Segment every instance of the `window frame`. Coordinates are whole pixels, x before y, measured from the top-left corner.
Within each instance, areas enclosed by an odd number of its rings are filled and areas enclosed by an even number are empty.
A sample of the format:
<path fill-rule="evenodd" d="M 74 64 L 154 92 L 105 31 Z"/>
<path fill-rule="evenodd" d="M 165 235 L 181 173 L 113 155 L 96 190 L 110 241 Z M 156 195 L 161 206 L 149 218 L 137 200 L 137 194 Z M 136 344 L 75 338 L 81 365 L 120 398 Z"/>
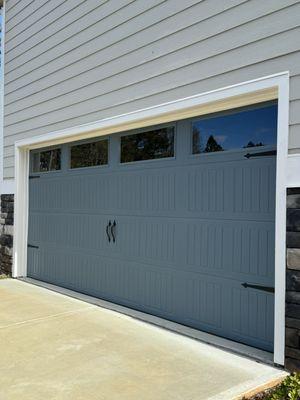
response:
<path fill-rule="evenodd" d="M 36 175 L 43 174 L 61 173 L 63 169 L 63 149 L 61 145 L 53 145 L 55 146 L 51 146 L 40 149 L 37 149 L 31 150 L 30 163 L 30 174 L 34 174 Z M 57 149 L 61 150 L 60 151 L 60 169 L 56 170 L 42 171 L 34 171 L 34 155 L 53 150 Z"/>
<path fill-rule="evenodd" d="M 278 134 L 278 130 L 276 133 L 276 143 L 271 145 L 258 146 L 241 148 L 234 148 L 222 151 L 212 152 L 207 152 L 193 153 L 193 125 L 196 121 L 203 120 L 225 116 L 234 114 L 240 112 L 253 110 L 276 105 L 277 107 L 277 113 L 278 111 L 278 100 L 271 100 L 258 103 L 251 104 L 246 106 L 238 107 L 226 110 L 208 114 L 205 114 L 197 117 L 193 117 L 190 122 L 189 148 L 189 157 L 210 157 L 214 155 L 227 154 L 236 154 L 241 152 L 264 151 L 263 149 L 267 150 L 271 148 L 277 148 Z"/>
<path fill-rule="evenodd" d="M 68 165 L 67 169 L 71 172 L 85 170 L 89 169 L 106 168 L 110 166 L 110 158 L 111 144 L 111 140 L 110 136 L 99 136 L 101 137 L 96 137 L 70 143 L 69 142 L 67 152 L 68 156 L 67 165 Z M 105 164 L 89 166 L 80 167 L 72 168 L 71 165 L 71 149 L 73 146 L 77 146 L 87 144 L 103 141 L 104 141 L 106 140 L 108 144 L 107 149 L 107 163 Z"/>
<path fill-rule="evenodd" d="M 149 163 L 163 161 L 167 160 L 170 161 L 176 159 L 177 147 L 177 122 L 169 123 L 145 127 L 137 130 L 131 131 L 122 132 L 118 138 L 118 166 L 132 166 L 136 164 L 145 163 Z M 173 143 L 174 151 L 174 155 L 170 157 L 152 158 L 154 159 L 139 160 L 133 161 L 121 162 L 121 138 L 124 136 L 134 135 L 153 131 L 158 130 L 164 128 L 173 128 L 174 132 L 174 138 Z"/>

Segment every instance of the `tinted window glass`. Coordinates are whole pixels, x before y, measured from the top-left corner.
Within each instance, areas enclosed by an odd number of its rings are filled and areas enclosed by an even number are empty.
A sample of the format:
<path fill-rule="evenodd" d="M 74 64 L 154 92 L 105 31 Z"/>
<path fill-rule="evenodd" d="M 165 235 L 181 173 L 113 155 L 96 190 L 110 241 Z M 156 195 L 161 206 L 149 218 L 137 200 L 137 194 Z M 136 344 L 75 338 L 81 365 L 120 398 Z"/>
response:
<path fill-rule="evenodd" d="M 121 137 L 121 163 L 145 160 L 164 158 L 174 156 L 174 127 L 166 127 L 164 128 L 158 129 L 137 134 L 126 135 Z"/>
<path fill-rule="evenodd" d="M 108 140 L 103 140 L 95 142 L 80 144 L 72 146 L 71 149 L 71 168 L 77 168 L 97 166 L 104 165 L 108 164 Z"/>
<path fill-rule="evenodd" d="M 33 158 L 33 172 L 46 172 L 60 170 L 61 168 L 61 150 L 62 149 L 58 148 L 56 149 L 46 150 L 38 153 L 34 153 Z"/>
<path fill-rule="evenodd" d="M 193 154 L 216 152 L 233 149 L 239 149 L 272 145 L 276 145 L 277 129 L 277 105 L 269 105 L 258 108 L 234 110 L 228 114 L 200 119 L 193 122 L 192 130 L 193 138 Z"/>

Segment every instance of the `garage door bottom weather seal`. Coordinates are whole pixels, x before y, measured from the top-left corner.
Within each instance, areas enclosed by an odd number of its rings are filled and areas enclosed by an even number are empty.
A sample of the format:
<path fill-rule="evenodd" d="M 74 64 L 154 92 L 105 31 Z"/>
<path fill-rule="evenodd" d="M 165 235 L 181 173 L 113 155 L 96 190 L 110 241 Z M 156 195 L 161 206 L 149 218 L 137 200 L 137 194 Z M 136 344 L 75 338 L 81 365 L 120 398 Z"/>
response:
<path fill-rule="evenodd" d="M 31 278 L 27 277 L 17 278 L 18 280 L 44 288 L 82 301 L 129 316 L 133 318 L 179 334 L 202 342 L 230 352 L 245 356 L 252 359 L 274 366 L 273 357 L 273 353 L 262 350 L 240 343 L 211 334 L 174 322 L 139 311 L 104 300 L 58 286 Z M 278 367 L 283 368 L 283 367 L 277 365 Z"/>

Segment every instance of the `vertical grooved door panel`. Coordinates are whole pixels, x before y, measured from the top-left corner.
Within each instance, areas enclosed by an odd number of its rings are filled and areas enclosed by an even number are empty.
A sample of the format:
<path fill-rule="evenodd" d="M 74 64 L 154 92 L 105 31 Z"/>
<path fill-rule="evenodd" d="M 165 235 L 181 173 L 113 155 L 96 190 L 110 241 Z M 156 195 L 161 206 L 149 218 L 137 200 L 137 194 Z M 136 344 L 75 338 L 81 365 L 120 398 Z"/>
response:
<path fill-rule="evenodd" d="M 243 283 L 259 286 L 274 287 L 274 261 L 275 173 L 276 157 L 270 156 L 246 159 L 244 156 L 248 149 L 220 154 L 184 155 L 177 148 L 178 157 L 126 164 L 115 162 L 102 167 L 70 169 L 49 173 L 41 173 L 38 179 L 31 179 L 29 185 L 29 219 L 28 242 L 35 247 L 28 248 L 28 276 L 117 303 L 269 351 L 273 351 L 274 294 L 250 287 L 244 288 Z M 106 229 L 109 222 L 116 221 L 115 240 L 108 241 Z M 110 152 L 119 152 L 117 145 Z M 178 130 L 177 135 L 184 135 Z M 118 153 L 113 159 L 118 160 Z"/>

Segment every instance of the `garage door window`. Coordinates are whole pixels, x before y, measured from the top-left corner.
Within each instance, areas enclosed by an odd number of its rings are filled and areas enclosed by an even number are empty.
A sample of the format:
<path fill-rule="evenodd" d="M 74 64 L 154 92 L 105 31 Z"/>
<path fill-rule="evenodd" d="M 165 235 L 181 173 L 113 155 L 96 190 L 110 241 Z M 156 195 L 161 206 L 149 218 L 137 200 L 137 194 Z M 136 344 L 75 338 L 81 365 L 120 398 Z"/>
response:
<path fill-rule="evenodd" d="M 71 168 L 81 168 L 97 166 L 106 165 L 108 164 L 108 139 L 94 142 L 79 144 L 75 145 L 71 147 Z"/>
<path fill-rule="evenodd" d="M 125 135 L 121 137 L 121 163 L 133 162 L 137 161 L 157 159 L 170 157 L 174 157 L 174 127 L 166 127 L 136 134 Z"/>
<path fill-rule="evenodd" d="M 217 152 L 236 149 L 250 148 L 276 144 L 277 130 L 277 104 L 269 104 L 263 106 L 257 107 L 238 109 L 211 117 L 206 117 L 193 121 L 192 126 L 192 150 L 193 154 Z"/>
<path fill-rule="evenodd" d="M 61 169 L 61 151 L 60 147 L 55 149 L 47 150 L 36 153 L 34 153 L 33 158 L 33 172 L 44 172 L 57 171 Z"/>

